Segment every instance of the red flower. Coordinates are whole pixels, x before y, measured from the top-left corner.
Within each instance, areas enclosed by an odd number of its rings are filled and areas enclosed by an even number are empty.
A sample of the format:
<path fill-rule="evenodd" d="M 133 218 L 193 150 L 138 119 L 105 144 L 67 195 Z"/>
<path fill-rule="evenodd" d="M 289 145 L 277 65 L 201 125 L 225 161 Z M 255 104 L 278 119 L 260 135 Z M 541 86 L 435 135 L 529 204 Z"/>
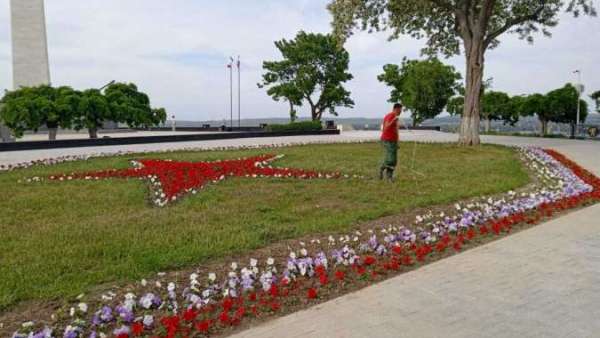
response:
<path fill-rule="evenodd" d="M 400 268 L 400 262 L 394 257 L 393 256 L 389 262 L 390 263 L 385 264 L 384 268 L 388 270 L 399 270 Z"/>
<path fill-rule="evenodd" d="M 255 292 L 253 292 L 249 294 L 248 297 L 250 301 L 255 301 L 257 300 L 257 296 Z"/>
<path fill-rule="evenodd" d="M 361 276 L 365 274 L 366 272 L 366 271 L 365 267 L 361 266 L 357 266 L 356 269 L 357 274 Z"/>
<path fill-rule="evenodd" d="M 341 270 L 337 270 L 335 273 L 335 275 L 336 279 L 340 281 L 344 280 L 345 276 L 345 273 L 342 271 Z"/>
<path fill-rule="evenodd" d="M 447 247 L 447 243 L 446 243 L 443 241 L 439 241 L 436 245 L 436 250 L 439 252 L 444 252 Z"/>
<path fill-rule="evenodd" d="M 229 323 L 230 321 L 230 320 L 229 316 L 227 312 L 222 312 L 219 316 L 219 320 L 221 323 L 225 325 Z"/>
<path fill-rule="evenodd" d="M 184 320 L 188 321 L 192 321 L 196 318 L 197 314 L 197 312 L 193 309 L 188 309 L 184 312 L 183 316 Z"/>
<path fill-rule="evenodd" d="M 365 265 L 369 266 L 370 265 L 374 264 L 376 261 L 376 259 L 372 256 L 366 256 L 363 261 Z"/>
<path fill-rule="evenodd" d="M 489 232 L 488 228 L 484 225 L 482 225 L 479 229 L 479 231 L 481 235 L 485 235 Z"/>
<path fill-rule="evenodd" d="M 476 232 L 471 228 L 467 231 L 466 236 L 466 237 L 468 240 L 472 240 L 476 235 Z"/>
<path fill-rule="evenodd" d="M 233 301 L 231 298 L 227 297 L 222 301 L 222 307 L 224 311 L 224 312 L 228 312 L 233 306 Z"/>
<path fill-rule="evenodd" d="M 462 247 L 462 242 L 457 240 L 457 241 L 454 242 L 453 247 L 455 251 L 460 251 Z"/>
<path fill-rule="evenodd" d="M 197 330 L 202 333 L 205 333 L 209 331 L 211 322 L 208 320 L 202 320 L 204 321 L 197 322 L 195 325 L 196 330 Z"/>
<path fill-rule="evenodd" d="M 392 247 L 392 251 L 396 254 L 398 255 L 402 254 L 403 250 L 402 246 L 396 245 Z"/>
<path fill-rule="evenodd" d="M 403 256 L 402 260 L 402 264 L 405 265 L 412 265 L 413 263 L 413 261 L 411 257 L 407 255 Z"/>
<path fill-rule="evenodd" d="M 317 293 L 316 289 L 312 288 L 309 288 L 307 292 L 307 298 L 310 299 L 315 299 L 317 297 Z"/>
<path fill-rule="evenodd" d="M 236 310 L 235 315 L 235 317 L 237 318 L 241 318 L 245 315 L 245 311 L 246 312 L 244 307 L 240 307 Z"/>
<path fill-rule="evenodd" d="M 318 275 L 324 275 L 326 272 L 325 267 L 322 265 L 320 265 L 315 268 L 315 273 Z"/>
<path fill-rule="evenodd" d="M 121 333 L 116 336 L 118 338 L 127 338 L 130 336 L 126 333 Z"/>
<path fill-rule="evenodd" d="M 279 294 L 279 290 L 277 286 L 278 285 L 272 284 L 270 289 L 270 293 L 272 297 L 277 297 Z"/>
<path fill-rule="evenodd" d="M 328 279 L 327 275 L 323 274 L 322 273 L 319 277 L 319 280 L 321 285 L 325 285 L 328 284 Z"/>
<path fill-rule="evenodd" d="M 144 325 L 140 322 L 136 322 L 132 324 L 131 329 L 133 334 L 136 335 L 141 335 L 144 330 Z"/>
<path fill-rule="evenodd" d="M 281 307 L 281 306 L 277 301 L 276 303 L 275 301 L 270 304 L 271 310 L 275 312 L 279 310 Z"/>

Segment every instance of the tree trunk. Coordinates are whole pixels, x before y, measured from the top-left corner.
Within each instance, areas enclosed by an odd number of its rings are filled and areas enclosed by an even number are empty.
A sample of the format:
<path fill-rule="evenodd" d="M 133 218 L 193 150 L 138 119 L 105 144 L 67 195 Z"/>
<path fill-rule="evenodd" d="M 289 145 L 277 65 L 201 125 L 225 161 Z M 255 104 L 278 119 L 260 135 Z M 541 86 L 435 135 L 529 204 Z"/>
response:
<path fill-rule="evenodd" d="M 417 126 L 418 122 L 416 118 L 413 118 L 412 120 L 412 124 L 413 128 Z"/>
<path fill-rule="evenodd" d="M 57 132 L 57 128 L 55 127 L 49 127 L 48 130 L 49 140 L 56 140 Z"/>
<path fill-rule="evenodd" d="M 481 142 L 479 136 L 480 120 L 481 92 L 482 85 L 484 62 L 484 48 L 483 41 L 476 41 L 481 39 L 474 38 L 469 41 L 465 41 L 466 63 L 466 80 L 464 110 L 460 127 L 459 144 L 464 145 L 477 145 Z"/>
<path fill-rule="evenodd" d="M 547 135 L 547 131 L 548 121 L 544 119 L 540 118 L 540 122 L 541 126 L 540 135 L 541 136 L 543 137 Z"/>
<path fill-rule="evenodd" d="M 97 128 L 88 128 L 88 131 L 90 139 L 97 139 L 98 137 L 98 135 Z"/>
<path fill-rule="evenodd" d="M 321 114 L 316 107 L 311 107 L 311 112 L 312 120 L 315 121 L 320 121 L 321 119 Z"/>
<path fill-rule="evenodd" d="M 290 106 L 290 112 L 289 110 L 290 116 L 290 120 L 292 123 L 296 121 L 297 117 L 296 111 L 294 110 L 294 106 L 292 102 L 290 101 L 288 101 L 288 102 Z"/>
<path fill-rule="evenodd" d="M 485 129 L 486 133 L 489 133 L 491 128 L 491 119 L 487 118 L 485 121 Z"/>

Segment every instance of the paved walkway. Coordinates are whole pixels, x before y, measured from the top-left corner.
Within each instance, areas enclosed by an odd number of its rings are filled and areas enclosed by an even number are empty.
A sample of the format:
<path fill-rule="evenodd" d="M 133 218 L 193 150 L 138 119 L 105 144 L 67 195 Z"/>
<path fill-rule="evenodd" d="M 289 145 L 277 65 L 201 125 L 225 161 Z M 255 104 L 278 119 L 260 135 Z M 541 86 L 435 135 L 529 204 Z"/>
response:
<path fill-rule="evenodd" d="M 499 337 L 600 337 L 600 205 L 596 205 L 455 256 L 445 259 L 315 307 L 272 321 L 240 333 L 235 337 Z M 4 164 L 60 155 L 106 152 L 121 150 L 137 151 L 237 145 L 252 145 L 307 141 L 306 136 L 268 139 L 252 139 L 69 149 L 0 153 L 0 164 Z M 521 145 L 530 144 L 556 149 L 600 176 L 600 143 L 591 141 L 485 136 L 484 142 Z M 433 132 L 402 132 L 401 137 L 406 141 L 413 141 L 456 142 L 456 135 Z M 377 132 L 347 132 L 340 136 L 322 136 L 307 138 L 311 141 L 377 139 Z"/>

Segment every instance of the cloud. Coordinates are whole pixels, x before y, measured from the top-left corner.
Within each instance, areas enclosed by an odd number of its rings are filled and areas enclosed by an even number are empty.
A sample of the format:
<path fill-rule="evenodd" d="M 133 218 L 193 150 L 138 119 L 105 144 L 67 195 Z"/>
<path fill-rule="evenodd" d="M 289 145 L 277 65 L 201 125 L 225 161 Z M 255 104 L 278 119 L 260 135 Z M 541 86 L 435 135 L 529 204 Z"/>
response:
<path fill-rule="evenodd" d="M 262 61 L 280 58 L 272 42 L 284 38 L 292 38 L 298 30 L 326 32 L 330 29 L 325 0 L 225 0 L 221 1 L 157 0 L 54 0 L 46 2 L 47 24 L 52 81 L 58 85 L 70 85 L 77 88 L 99 87 L 112 80 L 135 82 L 151 96 L 154 105 L 163 106 L 180 119 L 198 120 L 226 118 L 229 114 L 229 83 L 226 66 L 228 55 L 242 55 L 242 114 L 246 117 L 287 116 L 287 105 L 272 100 L 255 84 L 260 81 Z M 516 94 L 547 91 L 575 79 L 571 72 L 577 68 L 581 69 L 588 89 L 600 89 L 600 71 L 593 64 L 600 52 L 597 41 L 600 23 L 596 17 L 577 20 L 564 16 L 551 39 L 540 37 L 532 47 L 510 35 L 503 37 L 501 46 L 487 54 L 486 77 L 494 77 L 494 88 Z M 389 90 L 375 79 L 384 64 L 401 62 L 402 57 L 417 58 L 424 42 L 405 37 L 388 43 L 386 33 L 368 34 L 360 31 L 349 40 L 347 47 L 351 55 L 351 70 L 355 78 L 348 85 L 356 104 L 355 109 L 340 109 L 341 116 L 380 116 L 388 110 Z M 9 0 L 0 0 L 0 47 L 0 88 L 10 88 L 12 80 L 10 53 Z M 460 56 L 445 60 L 463 72 L 464 62 Z"/>

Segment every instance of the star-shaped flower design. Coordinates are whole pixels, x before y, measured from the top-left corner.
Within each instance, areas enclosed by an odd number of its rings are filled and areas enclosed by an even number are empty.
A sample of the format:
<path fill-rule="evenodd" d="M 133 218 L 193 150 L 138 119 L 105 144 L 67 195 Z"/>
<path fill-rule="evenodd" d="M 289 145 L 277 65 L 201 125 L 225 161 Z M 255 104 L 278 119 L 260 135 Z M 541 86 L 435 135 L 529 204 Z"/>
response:
<path fill-rule="evenodd" d="M 135 178 L 148 179 L 154 188 L 155 204 L 162 206 L 168 202 L 173 201 L 186 193 L 193 193 L 212 182 L 217 182 L 229 177 L 271 177 L 305 179 L 324 178 L 338 178 L 343 176 L 339 173 L 322 173 L 315 171 L 300 169 L 271 167 L 269 163 L 283 156 L 275 155 L 261 155 L 247 158 L 230 160 L 222 160 L 210 162 L 186 162 L 166 160 L 148 159 L 133 161 L 135 167 L 126 169 L 112 169 L 93 172 L 65 174 L 50 176 L 51 180 L 62 180 L 83 179 L 92 180 L 114 178 Z"/>

